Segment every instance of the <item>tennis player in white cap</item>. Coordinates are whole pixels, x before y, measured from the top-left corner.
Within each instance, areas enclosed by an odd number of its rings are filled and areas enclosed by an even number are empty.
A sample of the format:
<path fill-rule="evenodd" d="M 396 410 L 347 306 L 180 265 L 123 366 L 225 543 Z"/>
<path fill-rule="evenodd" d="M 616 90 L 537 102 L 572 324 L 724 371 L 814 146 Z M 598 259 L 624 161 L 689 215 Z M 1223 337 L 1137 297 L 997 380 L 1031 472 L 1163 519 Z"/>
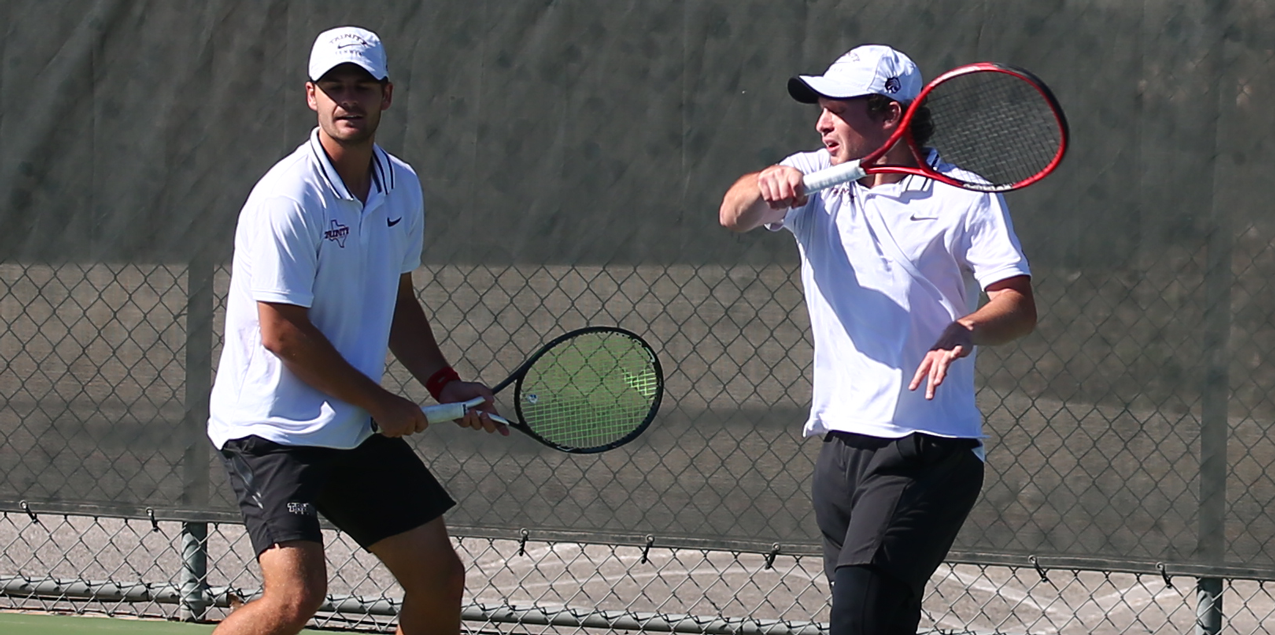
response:
<path fill-rule="evenodd" d="M 793 154 L 776 165 L 742 177 L 727 191 L 718 214 L 721 225 L 738 233 L 761 227 L 792 232 L 799 246 L 803 283 L 814 341 L 813 398 L 803 435 L 824 439 L 813 477 L 813 501 L 823 540 L 826 573 L 833 586 L 832 635 L 915 635 L 926 583 L 946 555 L 980 492 L 983 476 L 982 417 L 974 401 L 974 346 L 1004 343 L 1033 331 L 1036 315 L 1028 267 L 1001 196 L 963 190 L 917 176 L 878 174 L 809 195 L 802 188 L 802 175 L 861 158 L 882 146 L 900 126 L 903 114 L 922 89 L 922 76 L 911 58 L 885 45 L 864 45 L 842 55 L 822 75 L 792 77 L 788 93 L 799 102 L 817 105 L 821 150 Z M 917 165 L 910 151 L 901 143 L 886 153 L 882 163 Z M 924 145 L 930 123 L 923 116 L 913 122 L 912 135 Z M 940 172 L 952 170 L 933 149 L 925 159 Z M 989 300 L 979 309 L 980 286 Z"/>
<path fill-rule="evenodd" d="M 264 595 L 232 612 L 216 629 L 216 635 L 277 635 L 298 633 L 326 599 L 327 578 L 319 514 L 385 563 L 405 591 L 397 632 L 412 635 L 458 635 L 465 569 L 450 543 L 441 515 L 455 503 L 402 437 L 423 431 L 428 424 L 418 404 L 381 387 L 388 349 L 441 402 L 493 399 L 486 385 L 461 381 L 439 349 L 410 277 L 421 261 L 424 215 L 421 187 L 415 171 L 374 142 L 382 112 L 391 106 L 393 91 L 384 48 L 376 33 L 345 26 L 318 35 L 310 56 L 306 97 L 319 122 L 307 141 L 271 169 L 253 189 L 242 210 L 236 231 L 222 355 L 211 397 L 209 436 L 222 455 L 262 572 Z M 470 412 L 460 425 L 509 434 L 484 413 Z"/>

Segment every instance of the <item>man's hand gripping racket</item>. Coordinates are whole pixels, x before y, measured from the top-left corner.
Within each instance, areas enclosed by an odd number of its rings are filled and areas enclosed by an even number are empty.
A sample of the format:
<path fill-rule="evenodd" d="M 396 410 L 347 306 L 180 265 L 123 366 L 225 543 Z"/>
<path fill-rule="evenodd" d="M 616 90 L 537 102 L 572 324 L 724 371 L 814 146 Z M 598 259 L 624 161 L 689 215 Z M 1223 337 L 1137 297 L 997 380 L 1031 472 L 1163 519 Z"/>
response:
<path fill-rule="evenodd" d="M 1058 166 L 1067 150 L 1069 130 L 1063 111 L 1047 86 L 1028 71 L 1003 64 L 984 62 L 959 67 L 939 76 L 925 86 L 906 111 L 898 129 L 881 147 L 860 159 L 808 174 L 801 180 L 806 195 L 874 173 L 899 173 L 923 176 L 960 188 L 985 192 L 1003 192 L 1022 188 L 1041 180 Z M 933 132 L 926 145 L 937 149 L 944 162 L 960 167 L 962 172 L 942 174 L 926 163 L 926 150 L 913 138 L 913 121 L 925 126 L 927 118 Z M 875 163 L 899 142 L 907 144 L 918 166 L 882 165 Z"/>
<path fill-rule="evenodd" d="M 516 419 L 512 420 L 487 413 L 492 420 L 517 429 L 549 447 L 569 453 L 593 453 L 612 449 L 633 440 L 649 426 L 658 410 L 663 394 L 664 379 L 659 362 L 652 348 L 637 335 L 623 329 L 608 327 L 589 327 L 562 335 L 544 346 L 492 390 L 495 394 L 513 384 Z M 464 402 L 441 404 L 422 408 L 430 424 L 459 419 L 485 402 L 481 397 Z"/>
<path fill-rule="evenodd" d="M 486 400 L 480 396 L 464 402 L 439 404 L 431 406 L 426 406 L 421 408 L 429 424 L 433 425 L 439 423 L 463 419 L 467 413 L 480 407 Z M 505 425 L 513 425 L 510 421 L 497 414 L 486 413 L 491 420 Z"/>

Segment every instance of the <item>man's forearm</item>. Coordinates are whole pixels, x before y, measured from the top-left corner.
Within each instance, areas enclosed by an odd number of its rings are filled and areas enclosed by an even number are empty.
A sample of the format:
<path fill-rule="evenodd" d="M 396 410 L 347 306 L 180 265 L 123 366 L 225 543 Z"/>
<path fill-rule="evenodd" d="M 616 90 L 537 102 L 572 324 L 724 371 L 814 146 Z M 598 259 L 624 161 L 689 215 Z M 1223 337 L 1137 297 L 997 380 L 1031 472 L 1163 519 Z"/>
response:
<path fill-rule="evenodd" d="M 424 384 L 435 372 L 449 365 L 438 344 L 430 323 L 415 295 L 410 276 L 406 274 L 401 279 L 391 329 L 389 343 L 390 350 L 417 380 Z"/>
<path fill-rule="evenodd" d="M 1034 330 L 1037 320 L 1035 304 L 1028 285 L 1025 290 L 1018 284 L 1014 288 L 1004 288 L 989 294 L 989 302 L 975 312 L 956 321 L 971 330 L 972 342 L 976 345 L 997 345 L 1006 343 L 1027 335 Z"/>
<path fill-rule="evenodd" d="M 384 389 L 349 363 L 320 331 L 308 320 L 306 308 L 267 304 L 258 308 L 261 318 L 263 345 L 283 363 L 286 368 L 304 382 L 327 395 L 370 411 Z"/>
<path fill-rule="evenodd" d="M 765 224 L 767 216 L 773 215 L 772 211 L 762 198 L 757 185 L 758 173 L 751 173 L 743 176 L 730 188 L 724 197 L 719 213 L 719 221 L 722 226 L 736 232 L 746 232 Z"/>

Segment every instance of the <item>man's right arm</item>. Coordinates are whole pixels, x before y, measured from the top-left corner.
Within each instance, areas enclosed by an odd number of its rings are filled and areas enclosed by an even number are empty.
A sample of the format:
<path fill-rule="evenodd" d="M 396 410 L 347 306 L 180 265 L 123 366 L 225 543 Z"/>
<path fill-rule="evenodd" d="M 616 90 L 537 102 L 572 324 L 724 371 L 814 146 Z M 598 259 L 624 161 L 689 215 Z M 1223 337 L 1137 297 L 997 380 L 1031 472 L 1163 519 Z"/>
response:
<path fill-rule="evenodd" d="M 282 362 L 286 368 L 307 384 L 330 396 L 367 410 L 385 436 L 396 437 L 424 430 L 428 424 L 418 404 L 389 392 L 350 364 L 309 319 L 307 307 L 281 303 L 257 302 L 262 345 Z"/>
<path fill-rule="evenodd" d="M 756 173 L 746 174 L 735 182 L 725 195 L 719 213 L 719 221 L 723 227 L 736 232 L 746 232 L 761 226 L 782 221 L 789 208 L 803 206 L 807 201 L 802 182 L 803 173 L 791 166 L 775 165 Z"/>

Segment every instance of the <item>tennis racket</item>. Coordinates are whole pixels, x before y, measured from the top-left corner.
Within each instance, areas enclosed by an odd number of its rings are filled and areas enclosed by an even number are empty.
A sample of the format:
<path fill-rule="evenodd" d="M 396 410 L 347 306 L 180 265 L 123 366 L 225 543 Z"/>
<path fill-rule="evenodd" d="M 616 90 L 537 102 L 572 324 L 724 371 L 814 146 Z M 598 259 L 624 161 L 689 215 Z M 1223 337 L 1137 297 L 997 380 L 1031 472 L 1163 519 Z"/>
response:
<path fill-rule="evenodd" d="M 569 453 L 596 453 L 616 448 L 636 438 L 650 425 L 660 406 L 664 389 L 662 369 L 652 347 L 636 334 L 615 327 L 588 327 L 562 335 L 544 346 L 492 390 L 497 393 L 513 385 L 516 420 L 510 421 L 494 415 L 490 418 L 517 429 L 549 447 Z M 422 407 L 430 423 L 460 419 L 469 410 L 484 403 L 480 398 L 468 402 Z"/>
<path fill-rule="evenodd" d="M 1069 128 L 1062 109 L 1046 84 L 1028 71 L 1003 64 L 983 62 L 964 66 L 948 71 L 927 84 L 905 112 L 899 128 L 883 146 L 859 160 L 841 164 L 804 176 L 803 185 L 808 194 L 874 173 L 898 173 L 922 176 L 965 189 L 986 192 L 1003 192 L 1026 187 L 1044 178 L 1060 165 L 1068 145 Z M 906 144 L 919 166 L 879 165 L 875 162 L 900 141 Z M 961 169 L 950 173 L 940 173 L 927 164 L 924 144 L 936 148 L 944 161 Z M 929 135 L 929 140 L 914 138 L 914 122 Z"/>

